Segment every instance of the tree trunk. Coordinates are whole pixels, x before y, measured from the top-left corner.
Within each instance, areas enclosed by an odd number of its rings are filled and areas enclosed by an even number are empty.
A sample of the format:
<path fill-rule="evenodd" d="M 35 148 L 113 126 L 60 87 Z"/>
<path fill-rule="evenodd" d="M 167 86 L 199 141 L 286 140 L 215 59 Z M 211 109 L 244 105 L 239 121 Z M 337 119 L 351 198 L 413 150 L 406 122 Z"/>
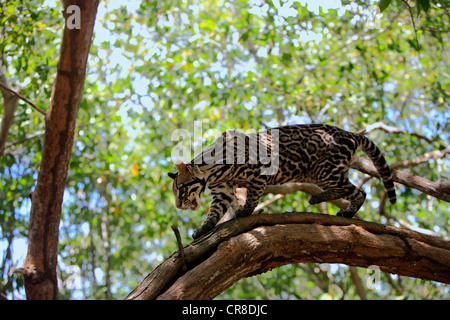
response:
<path fill-rule="evenodd" d="M 374 265 L 379 267 L 382 271 L 441 282 L 450 283 L 450 242 L 409 230 L 358 220 L 321 214 L 303 213 L 291 213 L 287 214 L 271 214 L 255 215 L 229 221 L 218 226 L 211 232 L 183 248 L 187 270 L 182 271 L 183 262 L 179 253 L 174 253 L 145 278 L 140 285 L 129 294 L 127 299 L 145 300 L 150 299 L 212 299 L 241 278 L 255 275 L 286 264 L 297 263 L 343 263 L 351 266 L 368 267 Z"/>
<path fill-rule="evenodd" d="M 41 165 L 35 189 L 32 196 L 28 250 L 24 267 L 17 271 L 23 274 L 27 299 L 57 299 L 58 292 L 56 271 L 57 263 L 58 239 L 61 208 L 67 176 L 68 167 L 71 155 L 77 114 L 83 91 L 88 56 L 92 39 L 94 24 L 97 11 L 98 1 L 71 0 L 63 2 L 64 9 L 63 13 L 66 20 L 56 78 L 52 88 L 51 103 L 45 118 L 45 134 Z M 66 9 L 72 5 L 71 11 Z M 79 18 L 79 26 L 75 21 Z"/>
<path fill-rule="evenodd" d="M 0 87 L 0 90 L 3 96 L 4 102 L 4 110 L 1 122 L 0 123 L 0 158 L 3 154 L 4 150 L 9 130 L 13 122 L 14 116 L 18 101 L 18 97 L 14 95 L 10 92 L 6 90 L 2 87 Z M 8 83 L 5 75 L 6 73 L 3 67 L 0 62 L 0 81 L 3 85 L 8 86 Z"/>

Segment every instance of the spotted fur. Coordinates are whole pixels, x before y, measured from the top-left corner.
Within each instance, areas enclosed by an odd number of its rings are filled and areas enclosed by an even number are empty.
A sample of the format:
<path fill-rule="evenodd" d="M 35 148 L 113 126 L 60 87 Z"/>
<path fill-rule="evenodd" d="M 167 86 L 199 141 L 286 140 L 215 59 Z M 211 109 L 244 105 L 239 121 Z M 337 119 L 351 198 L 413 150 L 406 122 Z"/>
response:
<path fill-rule="evenodd" d="M 225 213 L 236 201 L 235 191 L 237 187 L 247 188 L 246 204 L 235 212 L 237 217 L 248 216 L 253 212 L 265 190 L 266 185 L 279 185 L 291 182 L 308 182 L 318 186 L 324 191 L 311 197 L 308 203 L 315 204 L 341 198 L 349 200 L 349 206 L 344 210 L 339 211 L 337 215 L 351 218 L 355 215 L 364 202 L 366 196 L 365 192 L 351 183 L 348 178 L 348 171 L 358 149 L 367 154 L 377 169 L 384 184 L 389 199 L 392 204 L 396 203 L 396 198 L 391 170 L 377 146 L 365 136 L 343 130 L 333 126 L 320 124 L 286 126 L 248 135 L 237 131 L 227 131 L 188 164 L 180 162 L 175 165 L 178 172 L 168 174 L 174 181 L 173 188 L 177 208 L 195 210 L 199 207 L 201 196 L 207 187 L 211 190 L 212 200 L 206 220 L 193 234 L 194 240 L 213 228 Z"/>

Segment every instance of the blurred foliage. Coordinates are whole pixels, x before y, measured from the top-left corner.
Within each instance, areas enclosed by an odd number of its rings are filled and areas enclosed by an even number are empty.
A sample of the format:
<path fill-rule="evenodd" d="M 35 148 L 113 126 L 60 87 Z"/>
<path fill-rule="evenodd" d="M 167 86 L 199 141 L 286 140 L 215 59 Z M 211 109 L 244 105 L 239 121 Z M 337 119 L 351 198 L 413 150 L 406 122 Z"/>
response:
<path fill-rule="evenodd" d="M 122 299 L 155 267 L 177 247 L 170 225 L 180 226 L 184 244 L 189 242 L 193 228 L 201 224 L 208 206 L 207 200 L 197 212 L 177 212 L 167 173 L 174 170 L 171 153 L 178 140 L 171 138 L 176 129 L 187 129 L 193 142 L 195 129 L 203 135 L 203 146 L 209 141 L 208 132 L 232 128 L 259 130 L 284 124 L 322 122 L 357 132 L 378 121 L 418 134 L 390 134 L 378 129 L 367 134 L 383 151 L 389 163 L 415 158 L 448 145 L 450 138 L 449 104 L 450 72 L 448 65 L 449 46 L 449 12 L 442 2 L 419 1 L 422 11 L 414 16 L 416 31 L 412 25 L 410 12 L 401 1 L 388 2 L 382 14 L 374 1 L 230 1 L 110 1 L 100 2 L 83 98 L 78 117 L 76 135 L 64 199 L 60 228 L 59 262 L 60 296 L 69 299 Z M 11 299 L 23 299 L 25 295 L 20 277 L 7 275 L 11 267 L 21 267 L 25 258 L 30 206 L 29 194 L 33 191 L 41 158 L 44 118 L 20 100 L 4 156 L 0 160 L 0 212 L 1 292 Z M 64 22 L 59 2 L 34 0 L 24 1 L 0 1 L 0 61 L 5 68 L 10 85 L 43 109 L 48 109 Z M 348 266 L 322 264 L 286 265 L 238 282 L 217 298 L 222 299 L 360 299 Z M 411 228 L 448 238 L 448 203 L 397 184 L 398 203 L 385 208 L 395 220 L 379 214 L 379 201 L 384 191 L 379 181 L 352 171 L 351 180 L 362 183 L 368 197 L 359 213 L 363 219 L 398 226 L 407 224 Z M 377 288 L 368 287 L 369 269 L 355 268 L 368 299 L 448 299 L 449 287 L 433 282 L 381 273 Z M 432 160 L 405 170 L 434 181 L 449 180 L 449 159 Z M 299 192 L 285 197 L 271 205 L 266 211 L 274 212 L 318 210 L 307 206 L 308 196 Z M 337 208 L 328 203 L 329 214 L 336 214 Z"/>

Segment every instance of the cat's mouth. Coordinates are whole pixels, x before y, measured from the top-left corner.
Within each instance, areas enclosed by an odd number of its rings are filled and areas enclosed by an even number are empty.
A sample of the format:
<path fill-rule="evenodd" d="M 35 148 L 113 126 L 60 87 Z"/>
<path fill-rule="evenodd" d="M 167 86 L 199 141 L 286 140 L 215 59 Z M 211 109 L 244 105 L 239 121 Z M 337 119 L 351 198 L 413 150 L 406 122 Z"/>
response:
<path fill-rule="evenodd" d="M 199 205 L 196 199 L 193 199 L 191 202 L 190 208 L 192 209 L 190 210 L 197 210 L 199 206 Z"/>

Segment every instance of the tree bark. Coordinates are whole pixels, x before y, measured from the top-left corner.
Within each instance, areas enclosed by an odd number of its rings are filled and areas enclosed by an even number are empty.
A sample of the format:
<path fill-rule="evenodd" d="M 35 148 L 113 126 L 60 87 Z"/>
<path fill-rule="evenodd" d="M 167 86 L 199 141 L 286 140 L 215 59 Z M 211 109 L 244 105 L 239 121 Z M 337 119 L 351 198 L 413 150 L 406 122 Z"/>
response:
<path fill-rule="evenodd" d="M 13 122 L 14 116 L 18 101 L 18 97 L 14 95 L 10 92 L 6 90 L 2 87 L 0 87 L 0 90 L 3 96 L 4 102 L 4 111 L 2 119 L 0 125 L 0 158 L 3 154 L 4 150 L 9 130 Z M 6 78 L 6 73 L 3 67 L 0 62 L 0 82 L 5 86 L 9 86 Z"/>
<path fill-rule="evenodd" d="M 24 276 L 24 283 L 27 299 L 57 299 L 58 292 L 56 271 L 57 261 L 59 227 L 63 195 L 67 178 L 68 167 L 71 155 L 77 114 L 83 91 L 88 56 L 91 44 L 97 8 L 99 1 L 69 0 L 71 1 L 63 1 L 65 19 L 71 17 L 74 12 L 66 12 L 69 6 L 74 5 L 79 8 L 80 30 L 73 26 L 64 28 L 60 57 L 55 81 L 53 85 L 50 106 L 45 118 L 45 135 L 42 156 L 42 160 L 36 186 L 32 196 L 28 250 L 24 267 L 17 270 Z"/>
<path fill-rule="evenodd" d="M 182 271 L 183 262 L 177 251 L 151 272 L 125 299 L 141 300 L 158 299 L 212 299 L 241 278 L 255 275 L 286 264 L 314 262 L 319 263 L 342 263 L 352 266 L 367 267 L 376 264 L 382 271 L 441 282 L 450 283 L 450 242 L 413 231 L 374 223 L 340 217 L 309 213 L 290 213 L 288 214 L 265 214 L 230 220 L 218 226 L 211 232 L 183 248 L 185 262 L 188 267 L 186 272 Z"/>

